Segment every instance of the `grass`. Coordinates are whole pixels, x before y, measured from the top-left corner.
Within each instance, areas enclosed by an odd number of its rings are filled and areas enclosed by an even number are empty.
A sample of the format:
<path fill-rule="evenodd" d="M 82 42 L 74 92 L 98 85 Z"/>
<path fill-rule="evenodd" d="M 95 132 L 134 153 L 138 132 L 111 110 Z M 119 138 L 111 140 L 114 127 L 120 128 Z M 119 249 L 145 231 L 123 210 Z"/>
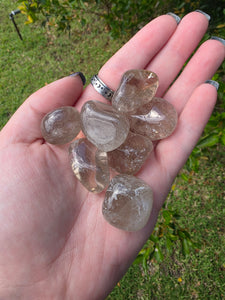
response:
<path fill-rule="evenodd" d="M 149 269 L 147 274 L 143 271 L 142 266 L 132 265 L 127 273 L 121 281 L 115 288 L 107 300 L 112 299 L 120 300 L 125 299 L 189 299 L 225 299 L 225 258 L 224 244 L 225 240 L 224 235 L 225 230 L 224 217 L 225 210 L 224 206 L 225 194 L 224 190 L 225 174 L 224 167 L 225 163 L 224 148 L 217 148 L 208 152 L 207 161 L 205 158 L 200 161 L 200 169 L 198 173 L 193 173 L 188 185 L 185 181 L 178 177 L 175 182 L 175 190 L 169 194 L 167 201 L 173 208 L 177 208 L 181 216 L 180 223 L 187 228 L 194 239 L 199 245 L 198 249 L 192 252 L 186 257 L 182 256 L 181 246 L 178 242 L 171 255 L 167 254 L 166 249 L 164 252 L 166 256 L 165 260 L 159 264 L 153 260 L 149 262 Z"/>
<path fill-rule="evenodd" d="M 125 276 L 114 289 L 107 299 L 141 299 L 225 299 L 225 259 L 224 216 L 225 210 L 224 205 L 225 195 L 224 191 L 225 175 L 224 167 L 225 163 L 224 147 L 219 146 L 208 151 L 200 161 L 200 168 L 198 173 L 192 173 L 187 184 L 179 175 L 175 183 L 175 189 L 168 195 L 167 204 L 178 209 L 181 216 L 180 223 L 189 230 L 194 240 L 198 242 L 200 246 L 186 257 L 182 256 L 181 247 L 178 242 L 169 256 L 164 250 L 165 258 L 162 263 L 157 263 L 153 260 L 149 261 L 149 267 L 146 274 L 140 265 L 132 265 Z M 23 24 L 25 17 L 21 15 L 16 16 L 15 19 L 25 41 L 20 41 L 11 21 L 7 18 L 10 11 L 16 8 L 16 1 L 0 0 L 2 8 L 0 12 L 1 25 L 0 30 L 1 39 L 0 48 L 0 66 L 1 70 L 0 85 L 0 128 L 4 125 L 17 108 L 31 93 L 50 82 L 77 71 L 81 71 L 86 75 L 88 83 L 92 74 L 97 73 L 101 65 L 123 44 L 124 40 L 111 40 L 108 33 L 104 31 L 104 24 L 99 20 L 92 20 L 92 27 L 85 26 L 85 35 L 77 24 L 73 27 L 70 40 L 65 34 L 60 36 L 47 34 L 45 30 L 35 25 L 27 26 Z"/>
<path fill-rule="evenodd" d="M 89 81 L 91 76 L 97 73 L 101 65 L 110 58 L 123 43 L 123 41 L 116 40 L 111 40 L 107 32 L 104 32 L 104 24 L 101 24 L 101 20 L 92 19 L 91 28 L 85 26 L 85 35 L 79 26 L 75 27 L 71 32 L 71 38 L 69 39 L 68 35 L 46 34 L 46 30 L 35 25 L 24 25 L 25 16 L 21 14 L 14 16 L 23 38 L 23 41 L 20 40 L 12 23 L 8 17 L 9 13 L 16 8 L 16 1 L 9 2 L 5 0 L 0 0 L 3 8 L 0 12 L 1 25 L 0 30 L 1 41 L 0 48 L 0 66 L 1 70 L 0 87 L 0 109 L 1 113 L 0 128 L 6 123 L 9 118 L 22 102 L 33 92 L 46 84 L 77 71 L 82 71 Z M 103 29 L 98 31 L 98 26 Z"/>

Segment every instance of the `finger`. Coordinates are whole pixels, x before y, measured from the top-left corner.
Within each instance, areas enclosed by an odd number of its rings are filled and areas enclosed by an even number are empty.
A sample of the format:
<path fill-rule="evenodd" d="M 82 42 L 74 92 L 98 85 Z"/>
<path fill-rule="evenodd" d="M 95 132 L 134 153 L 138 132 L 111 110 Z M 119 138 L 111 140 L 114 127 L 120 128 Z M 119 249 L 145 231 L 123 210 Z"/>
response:
<path fill-rule="evenodd" d="M 156 73 L 159 77 L 160 83 L 157 93 L 158 96 L 162 96 L 169 86 L 173 81 L 179 73 L 183 66 L 186 61 L 198 45 L 206 31 L 208 27 L 208 20 L 203 14 L 196 12 L 192 12 L 184 17 L 179 24 L 176 31 L 173 35 L 169 41 L 165 46 L 156 56 L 150 63 L 146 68 Z"/>
<path fill-rule="evenodd" d="M 127 43 L 103 66 L 99 72 L 99 76 L 105 80 L 107 84 L 108 83 L 112 85 L 112 89 L 116 89 L 123 73 L 129 69 L 144 69 L 150 61 L 168 41 L 177 29 L 177 24 L 172 17 L 168 15 L 164 15 L 155 19 L 147 25 L 141 30 Z"/>
<path fill-rule="evenodd" d="M 129 41 L 125 45 L 103 66 L 99 72 L 99 76 L 107 86 L 109 86 L 113 91 L 117 88 L 122 75 L 126 70 L 131 69 L 144 69 L 148 65 L 150 61 L 163 46 L 167 43 L 171 36 L 177 28 L 177 24 L 175 20 L 171 16 L 167 15 L 163 15 L 155 19 L 148 24 L 143 28 Z M 85 90 L 78 104 L 79 109 L 83 105 L 84 101 L 88 99 L 94 99 L 99 100 L 106 101 L 101 95 L 97 93 L 90 84 Z"/>
<path fill-rule="evenodd" d="M 164 96 L 165 99 L 169 101 L 175 106 L 178 113 L 180 113 L 191 95 L 194 89 L 199 85 L 212 77 L 223 61 L 225 56 L 225 49 L 224 45 L 220 42 L 215 40 L 209 40 L 204 43 L 201 46 L 192 58 L 185 68 L 181 74 L 168 91 Z"/>
<path fill-rule="evenodd" d="M 30 143 L 37 139 L 41 138 L 41 132 L 40 127 L 41 121 L 44 115 L 50 111 L 58 107 L 63 106 L 72 106 L 76 101 L 81 94 L 83 85 L 80 76 L 69 76 L 54 82 L 42 88 L 33 94 L 22 104 L 2 130 L 0 134 L 1 146 L 8 145 L 6 144 L 19 142 Z"/>
<path fill-rule="evenodd" d="M 204 128 L 210 117 L 216 102 L 217 94 L 216 88 L 209 84 L 203 84 L 196 88 L 180 115 L 176 129 L 172 135 L 168 138 L 160 141 L 156 146 L 146 165 L 146 167 L 142 169 L 138 176 L 146 181 L 154 189 L 154 206 L 157 212 L 160 210 L 168 194 L 170 188 L 176 176 L 185 163 L 200 137 Z"/>
<path fill-rule="evenodd" d="M 167 139 L 160 141 L 156 148 L 157 156 L 162 166 L 166 166 L 167 172 L 167 178 L 171 178 L 171 183 L 179 171 L 186 161 L 199 139 L 204 129 L 204 128 L 210 117 L 216 102 L 217 96 L 217 92 L 215 87 L 209 84 L 204 83 L 195 89 L 190 98 L 186 104 L 180 115 L 177 127 L 175 131 L 171 137 Z"/>

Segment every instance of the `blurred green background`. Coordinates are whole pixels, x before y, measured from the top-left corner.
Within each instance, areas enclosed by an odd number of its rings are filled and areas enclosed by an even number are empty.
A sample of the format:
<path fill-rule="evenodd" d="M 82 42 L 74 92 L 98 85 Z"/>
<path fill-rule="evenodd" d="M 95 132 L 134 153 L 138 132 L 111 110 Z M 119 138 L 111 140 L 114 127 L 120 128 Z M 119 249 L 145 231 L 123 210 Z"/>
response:
<path fill-rule="evenodd" d="M 1 23 L 0 30 L 1 42 L 0 47 L 1 63 L 0 92 L 0 127 L 1 129 L 14 112 L 29 95 L 41 87 L 57 79 L 77 71 L 81 71 L 86 75 L 88 83 L 92 75 L 97 73 L 101 66 L 139 29 L 156 16 L 171 11 L 177 14 L 181 17 L 193 10 L 200 9 L 208 13 L 211 17 L 209 28 L 202 42 L 214 35 L 224 38 L 225 34 L 225 16 L 224 1 L 149 1 L 145 0 L 137 1 L 108 1 L 49 1 L 14 1 L 0 0 L 1 7 L 0 16 Z M 225 64 L 223 64 L 213 78 L 220 83 L 217 105 L 199 143 L 194 150 L 187 163 L 178 176 L 159 217 L 155 230 L 135 262 L 109 296 L 108 299 L 225 299 L 225 264 L 224 207 L 225 159 L 224 154 L 225 146 Z M 19 14 L 14 17 L 23 38 L 21 42 L 9 17 L 9 13 L 19 7 L 23 10 L 23 14 Z"/>

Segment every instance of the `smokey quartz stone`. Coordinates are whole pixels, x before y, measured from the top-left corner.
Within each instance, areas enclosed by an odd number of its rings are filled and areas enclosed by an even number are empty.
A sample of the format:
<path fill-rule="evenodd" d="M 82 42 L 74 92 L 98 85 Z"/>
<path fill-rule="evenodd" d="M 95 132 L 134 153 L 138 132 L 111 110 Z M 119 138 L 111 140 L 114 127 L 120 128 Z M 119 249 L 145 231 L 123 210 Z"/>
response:
<path fill-rule="evenodd" d="M 131 175 L 117 175 L 111 180 L 108 188 L 106 192 L 105 197 L 102 208 L 102 212 L 105 219 L 113 226 L 123 230 L 130 231 L 136 231 L 142 229 L 147 223 L 149 219 L 152 208 L 153 200 L 153 196 L 152 189 L 142 180 Z"/>
<path fill-rule="evenodd" d="M 108 162 L 107 157 L 107 153 L 100 150 L 94 145 L 89 141 L 85 138 L 81 138 L 76 140 L 72 142 L 69 148 L 69 158 L 72 169 L 74 173 L 77 178 L 84 186 L 88 191 L 96 193 L 100 193 L 108 186 L 110 177 Z"/>
<path fill-rule="evenodd" d="M 43 138 L 49 143 L 54 144 L 65 144 L 73 140 L 77 136 L 81 129 L 80 124 L 80 116 L 78 111 L 74 107 L 64 106 L 66 107 L 61 107 L 54 110 L 45 115 L 45 116 L 42 120 L 41 126 L 41 130 Z"/>
<path fill-rule="evenodd" d="M 175 129 L 177 122 L 177 113 L 175 109 L 172 104 L 162 98 L 158 98 L 154 97 L 151 102 L 142 106 L 133 114 L 129 117 L 130 123 L 130 131 L 149 137 L 153 141 L 162 139 L 167 137 L 172 134 Z"/>
<path fill-rule="evenodd" d="M 137 134 L 129 132 L 128 137 L 122 145 L 116 149 L 107 153 L 108 157 L 109 165 L 119 173 L 126 174 L 135 174 L 139 171 L 146 160 L 153 149 L 153 144 L 151 140 L 147 137 Z"/>
<path fill-rule="evenodd" d="M 157 75 L 151 71 L 143 70 L 128 70 L 122 77 L 121 82 L 112 99 L 112 105 L 93 100 L 85 102 L 80 113 L 73 107 L 61 107 L 51 112 L 44 117 L 41 124 L 42 134 L 46 141 L 53 144 L 65 144 L 72 141 L 69 148 L 69 161 L 75 176 L 88 191 L 95 193 L 100 193 L 106 189 L 105 198 L 102 205 L 102 213 L 107 222 L 117 228 L 127 231 L 137 231 L 141 229 L 147 224 L 152 210 L 153 200 L 153 193 L 151 187 L 142 180 L 133 176 L 141 170 L 153 149 L 153 141 L 165 138 L 172 134 L 176 126 L 178 117 L 175 108 L 166 100 L 155 97 L 159 82 Z M 114 170 L 119 174 L 110 180 L 110 168 Z M 86 137 L 74 140 L 81 129 Z"/>
<path fill-rule="evenodd" d="M 117 90 L 116 90 L 112 99 L 112 106 L 114 107 L 119 111 L 129 114 L 135 112 L 138 108 L 147 103 L 154 97 L 159 84 L 159 80 L 157 75 L 151 71 L 145 70 L 130 70 L 125 72 L 122 78 L 119 86 Z"/>
<path fill-rule="evenodd" d="M 120 113 L 114 108 L 110 105 L 97 101 L 92 100 L 85 103 L 82 108 L 81 113 L 81 124 L 82 130 L 86 137 L 90 141 L 98 148 L 105 152 L 111 151 L 115 149 L 121 145 L 125 140 L 128 134 L 129 130 L 129 122 L 128 118 L 124 115 Z"/>

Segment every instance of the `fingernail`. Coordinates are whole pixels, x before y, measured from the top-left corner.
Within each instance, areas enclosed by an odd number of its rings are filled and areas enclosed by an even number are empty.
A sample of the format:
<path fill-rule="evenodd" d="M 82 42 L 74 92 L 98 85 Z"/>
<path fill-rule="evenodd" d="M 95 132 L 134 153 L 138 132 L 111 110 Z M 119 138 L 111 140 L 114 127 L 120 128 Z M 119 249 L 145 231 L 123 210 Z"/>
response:
<path fill-rule="evenodd" d="M 209 22 L 211 18 L 210 15 L 201 10 L 195 10 L 195 11 L 200 13 L 204 15 L 207 19 Z"/>
<path fill-rule="evenodd" d="M 212 36 L 211 39 L 213 40 L 217 40 L 220 41 L 225 47 L 225 40 L 221 38 L 216 36 Z"/>
<path fill-rule="evenodd" d="M 86 82 L 86 79 L 83 73 L 81 72 L 76 72 L 74 73 L 73 73 L 68 76 L 73 77 L 74 77 L 78 75 L 78 77 L 79 75 L 83 83 L 84 86 Z"/>
<path fill-rule="evenodd" d="M 177 24 L 179 24 L 181 20 L 181 18 L 177 15 L 171 12 L 169 12 L 166 14 L 172 16 L 175 20 Z"/>
<path fill-rule="evenodd" d="M 219 87 L 219 83 L 216 81 L 212 80 L 208 80 L 206 81 L 205 82 L 205 83 L 210 84 L 215 87 L 218 92 Z"/>

